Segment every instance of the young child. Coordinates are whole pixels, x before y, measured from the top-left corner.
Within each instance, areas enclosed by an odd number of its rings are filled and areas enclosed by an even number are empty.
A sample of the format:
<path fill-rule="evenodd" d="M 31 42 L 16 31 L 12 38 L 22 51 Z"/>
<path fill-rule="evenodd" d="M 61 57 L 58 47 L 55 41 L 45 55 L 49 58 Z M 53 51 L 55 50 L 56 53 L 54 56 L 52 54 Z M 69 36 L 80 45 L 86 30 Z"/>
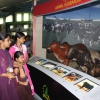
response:
<path fill-rule="evenodd" d="M 31 93 L 31 89 L 28 82 L 28 79 L 25 72 L 23 67 L 24 59 L 24 54 L 22 52 L 18 51 L 17 50 L 14 54 L 14 60 L 13 64 L 14 68 L 13 66 L 14 70 L 14 74 L 16 75 L 16 83 L 17 81 L 16 88 L 19 96 L 19 100 L 33 100 L 33 97 Z"/>

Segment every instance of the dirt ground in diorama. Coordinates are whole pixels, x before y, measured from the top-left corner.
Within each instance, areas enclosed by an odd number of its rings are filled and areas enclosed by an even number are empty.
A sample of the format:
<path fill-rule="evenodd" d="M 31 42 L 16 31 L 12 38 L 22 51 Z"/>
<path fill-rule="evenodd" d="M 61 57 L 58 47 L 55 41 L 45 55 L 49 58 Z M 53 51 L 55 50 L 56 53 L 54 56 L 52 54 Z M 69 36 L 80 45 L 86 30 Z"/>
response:
<path fill-rule="evenodd" d="M 60 63 L 57 59 L 53 54 L 54 53 L 48 53 L 47 51 L 46 56 L 46 58 Z M 76 62 L 73 62 L 71 60 L 68 66 L 73 67 L 71 68 L 76 68 L 77 64 Z M 100 80 L 100 77 L 96 77 L 96 78 Z M 79 69 L 80 71 L 82 70 L 80 69 Z"/>

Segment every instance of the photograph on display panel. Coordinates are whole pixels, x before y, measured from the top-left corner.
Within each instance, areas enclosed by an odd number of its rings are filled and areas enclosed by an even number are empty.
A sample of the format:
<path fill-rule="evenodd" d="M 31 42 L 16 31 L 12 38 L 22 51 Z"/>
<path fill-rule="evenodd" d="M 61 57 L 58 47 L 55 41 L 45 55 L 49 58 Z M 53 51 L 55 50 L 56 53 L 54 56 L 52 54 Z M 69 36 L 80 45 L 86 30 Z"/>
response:
<path fill-rule="evenodd" d="M 40 65 L 43 67 L 47 69 L 51 69 L 55 67 L 57 65 L 51 62 L 47 62 L 47 63 Z"/>
<path fill-rule="evenodd" d="M 88 79 L 85 79 L 75 84 L 76 87 L 84 92 L 88 92 L 94 88 L 98 87 L 99 85 L 96 83 Z"/>
<path fill-rule="evenodd" d="M 71 73 L 63 77 L 63 79 L 71 83 L 75 82 L 76 81 L 82 77 L 84 77 L 74 72 L 71 72 Z"/>
<path fill-rule="evenodd" d="M 66 69 L 60 66 L 59 66 L 55 68 L 51 70 L 51 71 L 59 76 L 62 76 L 69 73 L 71 71 L 68 69 Z"/>
<path fill-rule="evenodd" d="M 47 61 L 43 59 L 39 59 L 39 60 L 35 62 L 35 64 L 40 65 L 41 65 Z"/>

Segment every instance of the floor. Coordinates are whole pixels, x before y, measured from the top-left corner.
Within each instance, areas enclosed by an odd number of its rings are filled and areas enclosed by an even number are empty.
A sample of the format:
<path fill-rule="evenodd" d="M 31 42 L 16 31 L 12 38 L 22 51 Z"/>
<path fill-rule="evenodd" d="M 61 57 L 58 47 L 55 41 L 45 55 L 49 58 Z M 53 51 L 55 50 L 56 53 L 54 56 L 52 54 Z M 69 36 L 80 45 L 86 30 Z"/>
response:
<path fill-rule="evenodd" d="M 34 97 L 33 95 L 34 100 L 43 100 L 35 93 Z"/>

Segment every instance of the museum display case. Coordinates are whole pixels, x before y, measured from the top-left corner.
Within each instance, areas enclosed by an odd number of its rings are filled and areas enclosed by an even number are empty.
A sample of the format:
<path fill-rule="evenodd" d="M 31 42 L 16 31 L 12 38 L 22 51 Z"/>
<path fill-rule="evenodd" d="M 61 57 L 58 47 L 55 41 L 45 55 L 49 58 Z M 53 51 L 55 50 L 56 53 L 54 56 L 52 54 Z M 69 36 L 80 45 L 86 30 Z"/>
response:
<path fill-rule="evenodd" d="M 51 60 L 42 58 L 41 57 L 33 56 L 32 56 L 29 61 L 28 63 L 28 67 L 30 71 L 30 73 L 34 86 L 36 93 L 44 100 L 77 100 L 99 100 L 100 88 L 100 80 L 89 75 L 80 71 L 70 67 L 71 66 L 66 66 L 64 65 Z M 95 95 L 96 93 L 96 97 Z M 95 99 L 96 98 L 98 99 Z"/>

